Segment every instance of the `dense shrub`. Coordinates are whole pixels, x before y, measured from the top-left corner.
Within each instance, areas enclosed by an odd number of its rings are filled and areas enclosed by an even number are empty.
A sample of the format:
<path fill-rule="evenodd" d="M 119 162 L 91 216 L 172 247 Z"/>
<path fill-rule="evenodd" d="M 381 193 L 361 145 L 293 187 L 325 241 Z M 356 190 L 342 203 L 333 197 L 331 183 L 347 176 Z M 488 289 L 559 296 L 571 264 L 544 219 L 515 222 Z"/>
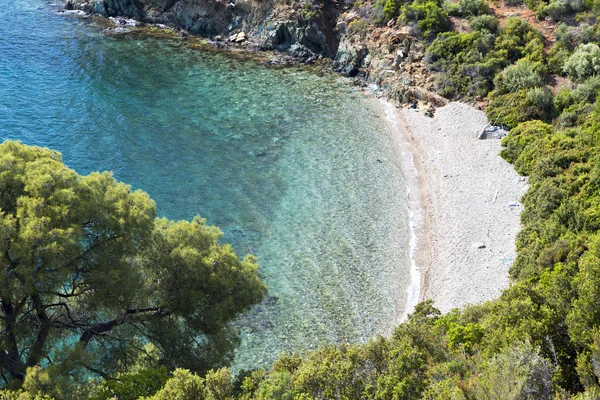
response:
<path fill-rule="evenodd" d="M 537 141 L 540 136 L 548 136 L 552 134 L 552 126 L 540 121 L 528 121 L 511 130 L 510 134 L 501 141 L 504 148 L 501 152 L 500 155 L 510 163 L 515 164 L 523 152 L 528 146 Z M 530 166 L 517 171 L 522 174 L 527 174 L 530 170 Z"/>
<path fill-rule="evenodd" d="M 580 43 L 585 44 L 598 41 L 599 36 L 598 35 L 596 31 L 595 27 L 588 24 L 582 24 L 581 26 L 581 30 L 579 38 L 580 42 Z"/>
<path fill-rule="evenodd" d="M 548 16 L 554 21 L 558 21 L 565 17 L 568 14 L 569 10 L 568 6 L 563 1 L 559 0 L 555 0 L 544 7 L 544 13 Z"/>
<path fill-rule="evenodd" d="M 567 88 L 561 88 L 557 93 L 554 100 L 555 109 L 560 113 L 564 109 L 570 106 L 576 102 L 575 97 L 572 90 Z"/>
<path fill-rule="evenodd" d="M 533 348 L 530 342 L 526 340 L 519 343 L 512 343 L 481 366 L 480 378 L 473 389 L 474 398 L 481 399 L 550 399 L 552 392 L 552 380 L 555 369 L 551 362 L 541 355 L 539 349 Z"/>
<path fill-rule="evenodd" d="M 564 66 L 564 70 L 568 76 L 576 80 L 581 81 L 600 72 L 600 48 L 597 44 L 591 43 L 578 46 L 574 53 L 569 57 Z"/>
<path fill-rule="evenodd" d="M 399 0 L 385 0 L 383 7 L 383 15 L 384 19 L 383 24 L 390 20 L 396 19 L 399 15 L 402 2 Z"/>
<path fill-rule="evenodd" d="M 561 128 L 567 128 L 576 126 L 582 123 L 592 111 L 592 107 L 589 103 L 585 102 L 576 102 L 563 109 L 556 121 L 556 125 Z"/>
<path fill-rule="evenodd" d="M 486 0 L 459 0 L 457 10 L 459 16 L 466 17 L 478 16 L 482 15 L 489 14 L 490 10 Z"/>
<path fill-rule="evenodd" d="M 547 60 L 547 71 L 554 74 L 565 75 L 564 69 L 564 65 L 568 59 L 571 54 L 570 49 L 563 44 L 557 41 L 552 47 L 548 53 Z"/>
<path fill-rule="evenodd" d="M 491 33 L 497 33 L 499 25 L 498 20 L 494 16 L 488 15 L 478 15 L 480 16 L 472 17 L 469 21 L 470 26 L 473 31 L 487 31 Z"/>
<path fill-rule="evenodd" d="M 584 102 L 592 104 L 596 101 L 597 95 L 600 88 L 600 76 L 593 76 L 577 86 L 573 92 L 576 101 L 580 102 Z"/>
<path fill-rule="evenodd" d="M 512 17 L 507 19 L 506 23 L 501 32 L 501 34 L 496 40 L 494 47 L 494 51 L 497 57 L 505 60 L 507 66 L 510 62 L 515 62 L 527 54 L 524 52 L 526 45 L 535 39 L 540 39 L 541 35 L 529 24 L 525 21 L 515 17 Z"/>
<path fill-rule="evenodd" d="M 428 38 L 438 33 L 447 31 L 450 26 L 448 15 L 438 3 L 436 0 L 416 0 L 413 4 L 404 6 L 401 11 L 401 21 L 406 25 L 416 24 L 424 37 Z"/>
<path fill-rule="evenodd" d="M 546 121 L 550 121 L 552 116 L 553 107 L 543 103 L 541 107 L 533 103 L 528 89 L 522 89 L 520 91 L 493 96 L 492 101 L 486 109 L 486 113 L 489 121 L 496 125 L 502 125 L 512 129 L 523 122 L 535 119 Z"/>
<path fill-rule="evenodd" d="M 514 64 L 504 69 L 502 73 L 502 79 L 497 82 L 498 89 L 502 92 L 516 92 L 523 89 L 538 87 L 542 84 L 543 80 L 539 73 L 537 72 L 533 63 L 527 60 L 521 60 Z"/>
<path fill-rule="evenodd" d="M 551 113 L 554 105 L 553 98 L 553 94 L 549 88 L 541 88 L 537 87 L 529 90 L 527 94 L 527 99 L 528 103 L 545 113 Z"/>
<path fill-rule="evenodd" d="M 440 35 L 427 49 L 425 60 L 430 69 L 442 72 L 436 79 L 436 92 L 448 97 L 458 97 L 464 94 L 479 96 L 485 96 L 493 87 L 493 77 L 502 61 L 487 55 L 493 47 L 494 36 L 487 32 L 475 32 L 468 34 L 451 32 Z"/>
<path fill-rule="evenodd" d="M 572 47 L 572 35 L 568 25 L 564 23 L 559 23 L 554 31 L 554 35 L 557 43 L 559 43 L 566 48 L 571 49 Z"/>

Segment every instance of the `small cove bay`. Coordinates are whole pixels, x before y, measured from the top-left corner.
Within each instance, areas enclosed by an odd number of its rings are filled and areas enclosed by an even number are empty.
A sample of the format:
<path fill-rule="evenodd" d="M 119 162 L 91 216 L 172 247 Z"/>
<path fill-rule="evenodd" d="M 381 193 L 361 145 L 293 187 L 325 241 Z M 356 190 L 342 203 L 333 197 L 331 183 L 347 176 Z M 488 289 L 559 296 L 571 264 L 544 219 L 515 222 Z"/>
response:
<path fill-rule="evenodd" d="M 6 5 L 4 22 L 0 27 L 0 137 L 52 148 L 62 152 L 65 163 L 82 175 L 97 170 L 112 170 L 116 178 L 147 192 L 156 202 L 159 215 L 173 219 L 190 219 L 198 213 L 223 231 L 223 242 L 231 243 L 239 255 L 255 254 L 261 266 L 261 276 L 270 289 L 268 299 L 237 320 L 243 339 L 237 351 L 233 369 L 248 369 L 265 366 L 281 351 L 305 351 L 321 343 L 364 342 L 378 333 L 389 334 L 403 313 L 409 274 L 409 224 L 406 187 L 389 132 L 384 122 L 355 89 L 333 77 L 322 77 L 294 68 L 269 68 L 257 62 L 236 60 L 224 54 L 191 50 L 179 41 L 110 37 L 88 20 L 57 14 L 58 6 L 41 1 L 16 0 Z"/>

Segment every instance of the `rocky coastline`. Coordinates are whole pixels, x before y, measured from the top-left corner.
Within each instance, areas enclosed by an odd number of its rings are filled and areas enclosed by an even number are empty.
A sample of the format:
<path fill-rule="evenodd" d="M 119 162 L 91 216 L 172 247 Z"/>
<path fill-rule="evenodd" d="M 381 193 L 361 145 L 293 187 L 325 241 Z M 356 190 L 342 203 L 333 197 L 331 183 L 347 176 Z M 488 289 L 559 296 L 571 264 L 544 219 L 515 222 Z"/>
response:
<path fill-rule="evenodd" d="M 436 73 L 427 69 L 423 62 L 424 55 L 424 43 L 412 36 L 408 27 L 401 27 L 391 24 L 381 27 L 365 27 L 360 24 L 362 20 L 351 4 L 329 0 L 318 3 L 293 3 L 249 0 L 67 0 L 64 10 L 80 10 L 86 13 L 109 17 L 116 23 L 117 29 L 131 24 L 131 20 L 175 30 L 181 36 L 185 38 L 197 36 L 205 38 L 208 44 L 217 48 L 238 49 L 252 52 L 271 51 L 277 54 L 277 63 L 296 62 L 308 63 L 319 62 L 329 64 L 334 71 L 355 79 L 355 83 L 360 86 L 371 84 L 379 86 L 382 94 L 397 105 L 414 103 L 433 112 L 436 107 L 446 105 L 448 100 L 434 93 L 433 82 Z"/>

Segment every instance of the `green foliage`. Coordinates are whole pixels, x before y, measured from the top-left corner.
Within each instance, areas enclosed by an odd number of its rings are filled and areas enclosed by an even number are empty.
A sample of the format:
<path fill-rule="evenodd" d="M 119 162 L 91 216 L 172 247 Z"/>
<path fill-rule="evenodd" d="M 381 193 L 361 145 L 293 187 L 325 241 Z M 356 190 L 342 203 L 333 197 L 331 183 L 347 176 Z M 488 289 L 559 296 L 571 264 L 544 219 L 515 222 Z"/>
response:
<path fill-rule="evenodd" d="M 465 324 L 467 325 L 457 324 L 452 324 L 448 329 L 448 333 L 449 343 L 451 347 L 462 346 L 466 351 L 470 353 L 474 351 L 476 345 L 480 343 L 484 335 L 484 331 L 480 325 L 472 323 Z"/>
<path fill-rule="evenodd" d="M 439 35 L 427 48 L 425 60 L 430 69 L 441 72 L 436 81 L 436 91 L 441 95 L 452 98 L 463 95 L 476 96 L 486 96 L 493 87 L 494 78 L 499 71 L 513 62 L 521 59 L 517 66 L 508 68 L 508 84 L 514 86 L 511 90 L 523 87 L 539 86 L 546 71 L 544 45 L 541 37 L 528 23 L 516 18 L 509 18 L 497 37 L 497 21 L 491 16 L 482 15 L 471 19 L 474 33 L 460 33 L 452 32 Z M 501 85 L 505 78 L 501 76 L 495 79 Z M 500 91 L 509 90 L 504 86 Z"/>
<path fill-rule="evenodd" d="M 593 104 L 596 100 L 597 96 L 600 89 L 600 76 L 593 76 L 577 86 L 573 92 L 573 95 L 577 102 L 582 102 Z"/>
<path fill-rule="evenodd" d="M 162 389 L 153 396 L 148 398 L 148 400 L 205 400 L 205 380 L 188 370 L 180 369 L 176 369 L 173 374 L 173 377 L 168 380 Z"/>
<path fill-rule="evenodd" d="M 585 102 L 577 102 L 563 109 L 561 113 L 554 123 L 561 128 L 565 128 L 574 127 L 584 122 L 593 109 L 589 103 Z"/>
<path fill-rule="evenodd" d="M 497 85 L 502 92 L 517 92 L 524 89 L 539 87 L 542 83 L 542 78 L 535 68 L 534 64 L 528 60 L 523 59 L 514 64 L 504 69 L 502 73 L 502 78 Z"/>
<path fill-rule="evenodd" d="M 235 316 L 263 298 L 265 287 L 257 276 L 258 265 L 252 256 L 240 261 L 230 246 L 218 244 L 221 233 L 197 217 L 192 222 L 156 220 L 154 204 L 144 192 L 131 190 L 129 186 L 115 181 L 109 172 L 81 176 L 64 166 L 58 152 L 8 141 L 0 145 L 0 198 L 3 269 L 0 273 L 0 300 L 3 305 L 0 315 L 0 376 L 9 383 L 28 382 L 27 368 L 47 365 L 42 372 L 35 372 L 39 382 L 50 381 L 57 384 L 63 379 L 82 380 L 89 374 L 108 376 L 127 369 L 136 362 L 146 344 L 154 344 L 162 364 L 169 366 L 182 365 L 201 371 L 229 360 L 239 337 L 227 324 Z"/>
<path fill-rule="evenodd" d="M 533 102 L 536 96 L 530 95 L 530 90 L 523 89 L 517 92 L 492 96 L 492 101 L 486 109 L 486 115 L 491 122 L 498 125 L 502 125 L 510 128 L 514 128 L 521 123 L 534 119 L 538 119 L 544 121 L 550 121 L 553 113 L 552 100 L 549 92 L 545 91 L 550 97 L 548 104 L 542 104 L 543 108 Z"/>
<path fill-rule="evenodd" d="M 161 389 L 169 378 L 169 374 L 164 366 L 155 368 L 143 368 L 136 371 L 119 374 L 115 379 L 111 379 L 106 381 L 98 388 L 97 393 L 92 399 L 97 400 L 116 398 L 123 400 L 136 400 L 141 397 L 147 396 L 151 396 Z"/>
<path fill-rule="evenodd" d="M 554 99 L 554 103 L 555 107 L 558 112 L 562 112 L 566 108 L 574 104 L 576 100 L 575 96 L 572 90 L 567 88 L 561 88 L 557 93 Z"/>
<path fill-rule="evenodd" d="M 510 163 L 514 164 L 518 172 L 523 175 L 529 174 L 531 170 L 531 163 L 521 157 L 532 143 L 536 143 L 538 136 L 546 136 L 552 134 L 552 126 L 539 121 L 529 121 L 521 124 L 510 132 L 510 135 L 506 136 L 502 141 L 503 149 L 500 154 L 505 159 Z M 519 167 L 516 166 L 518 163 Z"/>
<path fill-rule="evenodd" d="M 579 39 L 582 44 L 585 44 L 598 41 L 599 37 L 595 27 L 588 24 L 582 24 L 581 26 L 581 30 Z"/>
<path fill-rule="evenodd" d="M 467 93 L 473 95 L 485 96 L 492 87 L 492 80 L 501 60 L 485 56 L 493 46 L 494 36 L 487 32 L 474 32 L 470 34 L 461 34 L 452 32 L 439 35 L 427 49 L 425 61 L 431 69 L 442 72 L 436 81 L 437 92 L 448 97 L 453 97 Z"/>
<path fill-rule="evenodd" d="M 400 12 L 400 8 L 402 4 L 400 0 L 386 0 L 383 7 L 383 14 L 386 21 L 393 20 L 394 20 L 398 17 Z"/>
<path fill-rule="evenodd" d="M 404 6 L 401 11 L 400 19 L 405 24 L 416 24 L 424 37 L 428 38 L 433 36 L 438 33 L 447 31 L 450 26 L 448 15 L 439 4 L 436 0 L 415 0 L 412 4 Z"/>
<path fill-rule="evenodd" d="M 573 38 L 570 29 L 568 25 L 564 23 L 559 23 L 554 31 L 554 35 L 557 43 L 564 47 L 568 49 L 572 49 L 572 44 Z"/>
<path fill-rule="evenodd" d="M 501 34 L 496 40 L 495 49 L 498 54 L 498 57 L 502 57 L 510 62 L 514 62 L 528 54 L 524 52 L 526 44 L 537 38 L 538 40 L 541 36 L 535 29 L 524 20 L 515 17 L 511 17 L 506 20 L 506 24 L 502 30 Z"/>
<path fill-rule="evenodd" d="M 300 13 L 303 19 L 307 21 L 316 19 L 321 17 L 323 13 L 322 8 L 322 4 L 310 2 L 306 2 L 301 9 Z"/>
<path fill-rule="evenodd" d="M 568 5 L 564 2 L 560 0 L 555 0 L 546 5 L 543 10 L 545 14 L 555 21 L 559 21 L 567 15 L 568 15 L 569 11 Z"/>
<path fill-rule="evenodd" d="M 553 45 L 548 53 L 547 60 L 547 66 L 548 72 L 560 75 L 564 75 L 564 65 L 568 59 L 571 54 L 571 51 L 561 43 L 558 42 Z"/>
<path fill-rule="evenodd" d="M 552 92 L 547 88 L 533 88 L 528 91 L 527 96 L 527 101 L 535 107 L 547 113 L 551 112 L 554 105 Z"/>
<path fill-rule="evenodd" d="M 486 0 L 460 0 L 458 3 L 456 8 L 453 12 L 453 14 L 464 17 L 473 17 L 486 15 L 490 13 L 490 10 Z"/>
<path fill-rule="evenodd" d="M 489 15 L 478 15 L 480 16 L 472 17 L 469 21 L 470 26 L 473 31 L 487 31 L 493 34 L 497 33 L 499 27 L 499 23 L 497 19 L 493 16 Z"/>
<path fill-rule="evenodd" d="M 591 43 L 578 46 L 574 53 L 570 56 L 564 66 L 564 70 L 568 76 L 577 81 L 582 81 L 589 77 L 596 75 L 600 70 L 600 48 L 597 44 Z"/>
<path fill-rule="evenodd" d="M 214 371 L 209 371 L 204 378 L 184 369 L 176 369 L 173 373 L 173 377 L 167 380 L 163 388 L 153 396 L 146 398 L 149 400 L 233 400 L 232 385 L 232 381 L 230 371 L 225 368 Z"/>
<path fill-rule="evenodd" d="M 515 400 L 519 399 L 542 400 L 551 398 L 553 367 L 549 361 L 540 356 L 539 351 L 533 348 L 530 343 L 526 342 L 514 344 L 495 355 L 481 366 L 480 378 L 473 390 L 475 398 L 495 400 Z"/>

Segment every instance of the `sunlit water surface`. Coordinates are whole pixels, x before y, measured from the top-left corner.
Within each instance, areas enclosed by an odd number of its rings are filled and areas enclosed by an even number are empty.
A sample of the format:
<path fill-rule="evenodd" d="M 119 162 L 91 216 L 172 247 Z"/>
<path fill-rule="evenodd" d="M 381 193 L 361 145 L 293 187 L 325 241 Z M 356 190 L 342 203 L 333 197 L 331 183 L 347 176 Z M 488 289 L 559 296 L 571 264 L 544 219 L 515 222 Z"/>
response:
<path fill-rule="evenodd" d="M 320 77 L 295 68 L 273 69 L 256 62 L 235 60 L 224 55 L 191 50 L 178 41 L 107 37 L 100 27 L 86 19 L 57 14 L 58 6 L 38 0 L 15 0 L 3 4 L 0 31 L 0 136 L 60 150 L 66 163 L 83 175 L 95 170 L 112 170 L 116 178 L 148 192 L 157 204 L 159 215 L 174 219 L 190 219 L 198 213 L 224 231 L 224 241 L 232 243 L 240 256 L 251 252 L 259 258 L 262 276 L 269 287 L 269 298 L 238 321 L 244 332 L 234 368 L 252 368 L 269 363 L 279 351 L 303 351 L 324 342 L 364 342 L 377 333 L 389 333 L 402 312 L 405 287 L 402 280 L 408 274 L 406 190 L 399 166 L 394 161 L 390 136 L 383 122 L 351 86 L 334 77 Z"/>

